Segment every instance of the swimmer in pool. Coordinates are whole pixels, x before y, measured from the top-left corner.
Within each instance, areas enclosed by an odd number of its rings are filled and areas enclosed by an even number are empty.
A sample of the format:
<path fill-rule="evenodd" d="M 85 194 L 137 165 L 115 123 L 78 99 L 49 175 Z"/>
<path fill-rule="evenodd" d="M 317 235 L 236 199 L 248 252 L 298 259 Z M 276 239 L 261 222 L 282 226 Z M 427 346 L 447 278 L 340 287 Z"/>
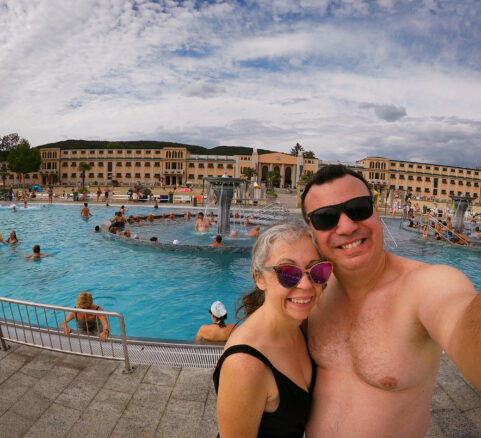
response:
<path fill-rule="evenodd" d="M 5 242 L 9 244 L 15 244 L 19 242 L 18 237 L 17 239 L 16 233 L 13 229 L 11 232 L 10 230 L 9 236 L 6 240 Z"/>
<path fill-rule="evenodd" d="M 197 219 L 195 225 L 195 231 L 198 232 L 207 232 L 209 228 L 210 224 L 210 222 L 209 221 L 204 219 L 204 214 L 200 211 L 197 216 Z"/>
<path fill-rule="evenodd" d="M 81 217 L 84 218 L 88 218 L 89 216 L 93 216 L 90 212 L 90 211 L 88 207 L 88 203 L 84 203 L 84 207 L 81 210 Z"/>
<path fill-rule="evenodd" d="M 246 236 L 251 237 L 255 237 L 259 236 L 260 225 L 257 225 L 249 231 L 246 235 Z"/>
<path fill-rule="evenodd" d="M 227 312 L 223 302 L 217 301 L 212 304 L 209 312 L 212 319 L 212 324 L 205 324 L 200 327 L 195 337 L 195 341 L 207 340 L 208 341 L 217 341 L 226 342 L 235 326 L 233 323 L 225 324 L 225 321 L 227 317 Z"/>
<path fill-rule="evenodd" d="M 209 246 L 218 247 L 223 247 L 226 245 L 222 243 L 222 239 L 221 235 L 216 235 L 214 238 L 214 242 L 209 245 Z"/>
<path fill-rule="evenodd" d="M 52 256 L 49 254 L 41 253 L 39 245 L 34 245 L 32 249 L 32 255 L 24 255 L 24 257 L 28 260 L 26 261 L 31 261 L 38 260 L 42 258 Z"/>

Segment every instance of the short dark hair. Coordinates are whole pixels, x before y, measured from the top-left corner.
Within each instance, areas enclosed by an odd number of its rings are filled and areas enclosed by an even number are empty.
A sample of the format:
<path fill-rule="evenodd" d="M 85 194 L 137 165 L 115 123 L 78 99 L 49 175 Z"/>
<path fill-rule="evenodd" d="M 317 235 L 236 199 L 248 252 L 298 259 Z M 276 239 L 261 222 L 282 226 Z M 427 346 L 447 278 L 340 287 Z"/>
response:
<path fill-rule="evenodd" d="M 342 164 L 332 164 L 320 168 L 311 178 L 306 186 L 304 191 L 301 196 L 301 208 L 304 219 L 307 221 L 307 215 L 305 209 L 305 199 L 310 188 L 314 185 L 321 185 L 343 177 L 347 175 L 353 176 L 363 182 L 369 192 L 369 195 L 372 196 L 372 190 L 368 183 L 361 174 L 349 168 Z"/>
<path fill-rule="evenodd" d="M 87 201 L 86 203 L 85 201 L 84 206 L 87 207 L 88 205 Z"/>
<path fill-rule="evenodd" d="M 220 235 L 216 235 L 214 239 L 217 243 L 221 243 L 222 241 L 222 236 Z"/>
<path fill-rule="evenodd" d="M 96 225 L 95 227 L 95 231 L 100 231 L 100 229 L 99 225 Z"/>
<path fill-rule="evenodd" d="M 37 244 L 38 245 L 34 245 L 32 249 L 34 253 L 40 253 L 40 246 Z"/>

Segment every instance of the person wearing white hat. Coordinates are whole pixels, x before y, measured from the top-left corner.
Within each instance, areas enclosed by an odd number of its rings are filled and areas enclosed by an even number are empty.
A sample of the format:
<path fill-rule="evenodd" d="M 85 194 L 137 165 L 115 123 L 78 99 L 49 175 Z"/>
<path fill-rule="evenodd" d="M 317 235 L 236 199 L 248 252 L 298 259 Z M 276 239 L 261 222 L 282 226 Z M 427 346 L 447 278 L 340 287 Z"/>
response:
<path fill-rule="evenodd" d="M 212 324 L 207 324 L 200 327 L 196 336 L 195 337 L 195 341 L 207 340 L 208 341 L 219 341 L 226 342 L 236 324 L 225 324 L 225 320 L 227 319 L 227 311 L 223 303 L 219 301 L 215 301 L 212 305 L 209 311 L 212 319 Z"/>

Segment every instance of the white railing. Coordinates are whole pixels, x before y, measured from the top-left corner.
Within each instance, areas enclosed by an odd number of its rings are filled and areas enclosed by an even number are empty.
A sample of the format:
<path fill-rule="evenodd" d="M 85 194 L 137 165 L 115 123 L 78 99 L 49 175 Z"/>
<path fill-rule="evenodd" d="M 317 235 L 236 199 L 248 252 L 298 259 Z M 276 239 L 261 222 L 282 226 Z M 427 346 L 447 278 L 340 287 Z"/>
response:
<path fill-rule="evenodd" d="M 5 351 L 8 347 L 6 341 L 64 353 L 124 361 L 125 365 L 125 372 L 131 372 L 124 319 L 120 313 L 48 305 L 0 297 L 0 345 Z M 82 328 L 74 317 L 75 330 L 66 335 L 62 325 L 70 311 L 78 314 L 95 315 L 95 328 L 89 328 L 89 323 Z M 99 336 L 100 327 L 99 316 L 105 317 L 111 330 L 111 320 L 117 322 L 113 325 L 120 328 L 120 334 L 115 336 L 109 335 L 105 340 L 101 340 Z"/>

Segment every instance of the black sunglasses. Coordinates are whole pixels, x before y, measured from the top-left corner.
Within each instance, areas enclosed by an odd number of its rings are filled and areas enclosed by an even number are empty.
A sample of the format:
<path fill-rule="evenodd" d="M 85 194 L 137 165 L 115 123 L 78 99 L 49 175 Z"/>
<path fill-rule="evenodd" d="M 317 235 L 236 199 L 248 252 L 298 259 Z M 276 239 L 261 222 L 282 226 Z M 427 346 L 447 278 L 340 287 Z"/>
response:
<path fill-rule="evenodd" d="M 373 200 L 371 196 L 361 196 L 349 200 L 343 203 L 322 207 L 311 212 L 307 215 L 313 227 L 317 230 L 325 231 L 334 228 L 339 222 L 341 212 L 343 212 L 353 221 L 361 221 L 367 219 L 373 215 Z"/>
<path fill-rule="evenodd" d="M 275 270 L 279 283 L 286 288 L 293 288 L 298 285 L 304 273 L 306 273 L 309 279 L 314 283 L 318 285 L 321 285 L 327 282 L 332 271 L 332 266 L 330 262 L 326 261 L 322 261 L 307 269 L 302 269 L 295 265 L 283 264 L 276 266 L 264 267 L 261 269 L 265 271 L 270 270 Z"/>

